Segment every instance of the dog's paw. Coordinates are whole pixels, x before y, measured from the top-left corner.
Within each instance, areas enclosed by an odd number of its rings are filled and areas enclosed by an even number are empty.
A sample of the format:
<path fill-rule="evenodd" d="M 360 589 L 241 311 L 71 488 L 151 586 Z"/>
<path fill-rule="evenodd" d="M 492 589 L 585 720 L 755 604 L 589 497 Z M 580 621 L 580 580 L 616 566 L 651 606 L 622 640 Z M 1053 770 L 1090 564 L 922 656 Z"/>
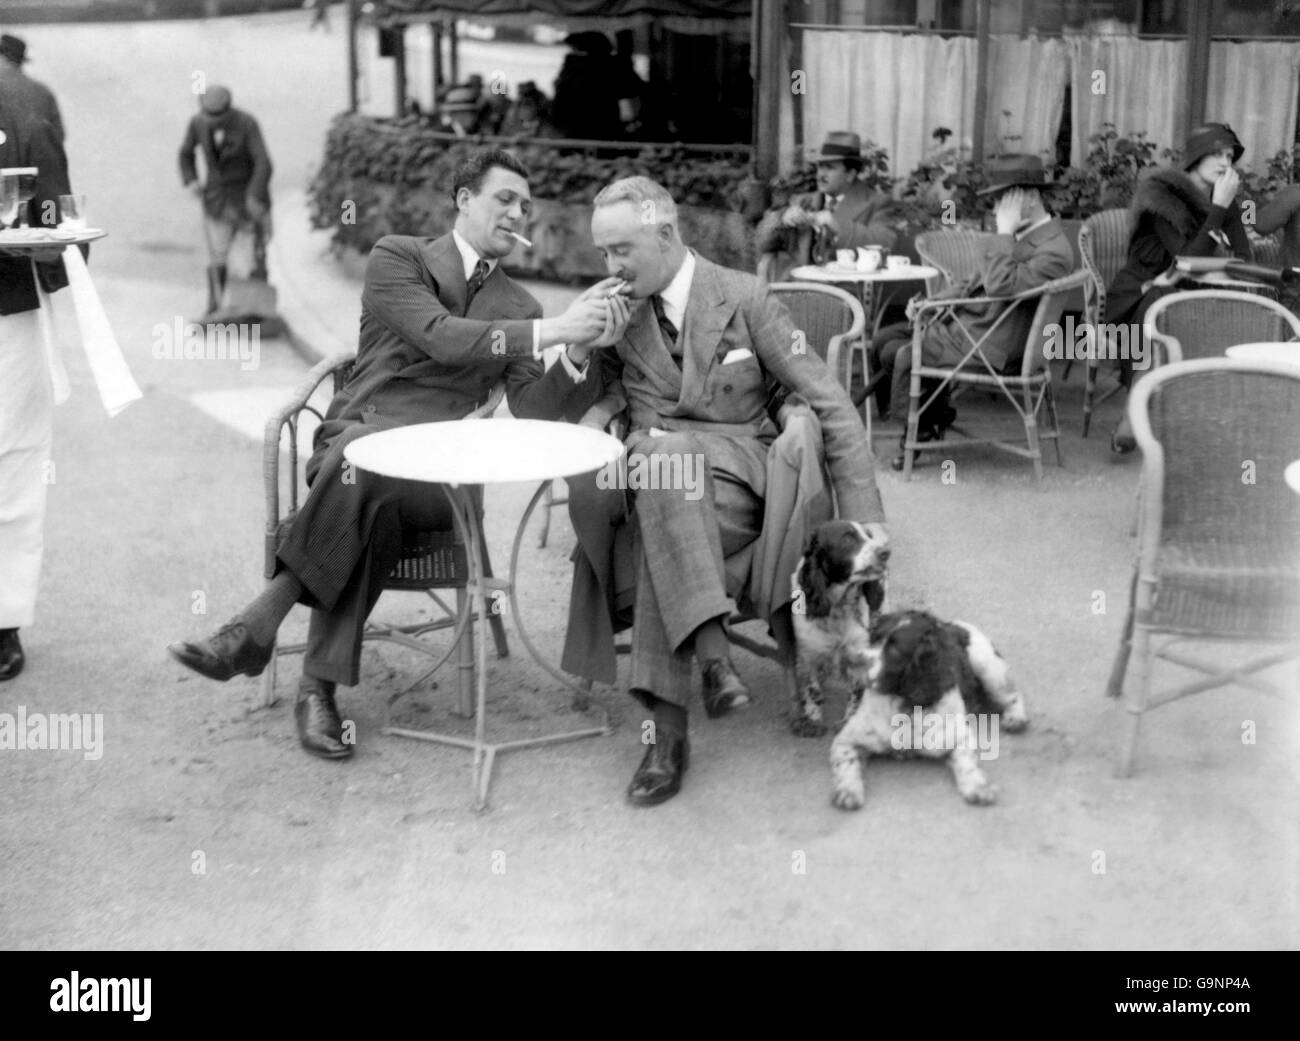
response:
<path fill-rule="evenodd" d="M 836 808 L 848 811 L 860 809 L 865 802 L 865 792 L 860 788 L 837 788 L 832 795 L 832 803 Z"/>
<path fill-rule="evenodd" d="M 1015 702 L 1001 711 L 999 716 L 1001 728 L 1010 733 L 1018 733 L 1024 731 L 1029 726 L 1029 719 L 1022 699 L 1018 698 Z"/>
<path fill-rule="evenodd" d="M 828 729 L 826 725 L 818 721 L 810 719 L 805 716 L 797 716 L 791 719 L 790 726 L 791 731 L 795 736 L 812 738 L 824 736 Z"/>
<path fill-rule="evenodd" d="M 989 782 L 984 781 L 979 784 L 973 785 L 962 791 L 963 798 L 969 805 L 980 806 L 992 805 L 997 802 L 998 792 L 996 786 Z"/>

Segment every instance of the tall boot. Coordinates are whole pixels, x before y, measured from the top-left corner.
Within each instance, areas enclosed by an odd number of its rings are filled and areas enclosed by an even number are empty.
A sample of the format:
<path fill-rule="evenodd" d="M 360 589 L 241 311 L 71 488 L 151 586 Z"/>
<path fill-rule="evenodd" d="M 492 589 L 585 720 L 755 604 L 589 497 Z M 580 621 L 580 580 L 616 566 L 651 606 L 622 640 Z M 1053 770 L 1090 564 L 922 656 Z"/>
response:
<path fill-rule="evenodd" d="M 227 278 L 227 264 L 209 265 L 207 269 L 208 292 L 209 292 L 206 316 L 211 316 L 219 310 Z"/>

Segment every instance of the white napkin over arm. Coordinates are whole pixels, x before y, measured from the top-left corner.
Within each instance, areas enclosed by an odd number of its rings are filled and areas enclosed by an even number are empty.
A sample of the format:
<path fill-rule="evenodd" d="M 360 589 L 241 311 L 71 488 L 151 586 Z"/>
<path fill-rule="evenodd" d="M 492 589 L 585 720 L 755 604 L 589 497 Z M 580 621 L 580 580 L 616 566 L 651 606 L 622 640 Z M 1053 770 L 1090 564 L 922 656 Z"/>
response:
<path fill-rule="evenodd" d="M 110 417 L 117 415 L 128 405 L 142 396 L 116 340 L 79 248 L 75 244 L 64 248 L 63 256 L 71 293 L 85 352 L 103 404 Z"/>

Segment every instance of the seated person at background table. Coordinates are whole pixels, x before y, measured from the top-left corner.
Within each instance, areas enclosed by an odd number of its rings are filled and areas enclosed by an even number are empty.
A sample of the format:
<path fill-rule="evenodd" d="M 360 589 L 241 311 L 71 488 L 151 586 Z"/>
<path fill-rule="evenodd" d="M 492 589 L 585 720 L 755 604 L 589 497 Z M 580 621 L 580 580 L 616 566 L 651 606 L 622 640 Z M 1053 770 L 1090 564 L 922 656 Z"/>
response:
<path fill-rule="evenodd" d="M 687 706 L 692 686 L 692 656 L 702 670 L 704 706 L 712 718 L 750 704 L 750 693 L 732 666 L 724 623 L 735 607 L 726 590 L 724 560 L 758 538 L 763 522 L 768 450 L 779 431 L 767 412 L 772 381 L 798 397 L 819 420 L 826 459 L 842 517 L 871 525 L 873 537 L 884 543 L 883 514 L 865 431 L 846 394 L 814 350 L 801 349 L 789 312 L 751 275 L 720 267 L 682 244 L 674 201 L 663 187 L 645 177 L 630 177 L 607 186 L 595 199 L 591 234 L 611 273 L 626 281 L 625 294 L 638 303 L 616 348 L 600 355 L 607 390 L 626 401 L 630 420 L 626 443 L 630 468 L 637 456 L 696 468 L 693 490 L 658 479 L 633 495 L 639 534 L 633 632 L 631 694 L 653 715 L 655 734 L 627 792 L 635 805 L 655 805 L 677 794 L 687 762 Z M 599 680 L 597 663 L 606 651 L 612 674 L 612 632 L 601 616 L 615 602 L 610 587 L 615 526 L 627 518 L 628 494 L 594 474 L 569 480 L 569 513 L 579 540 L 563 668 Z M 597 646 L 597 631 L 604 633 L 607 647 Z"/>
<path fill-rule="evenodd" d="M 1245 150 L 1235 133 L 1226 124 L 1208 123 L 1193 130 L 1184 145 L 1180 167 L 1164 167 L 1146 173 L 1139 182 L 1130 210 L 1130 236 L 1127 261 L 1107 290 L 1105 323 L 1141 325 L 1151 304 L 1161 296 L 1177 290 L 1177 285 L 1153 285 L 1155 278 L 1169 270 L 1178 255 L 1205 257 L 1232 255 L 1249 262 L 1253 255 L 1243 223 L 1241 203 L 1237 196 L 1240 180 L 1234 166 Z M 1136 446 L 1125 411 L 1112 436 L 1111 449 L 1118 454 L 1132 453 Z"/>
<path fill-rule="evenodd" d="M 356 685 L 364 623 L 400 555 L 402 527 L 450 530 L 451 508 L 439 487 L 353 470 L 342 455 L 349 442 L 377 431 L 416 423 L 461 419 L 485 401 L 493 385 L 504 379 L 513 416 L 538 419 L 580 418 L 600 392 L 599 378 L 586 379 L 590 350 L 627 315 L 624 300 L 606 298 L 611 279 L 582 295 L 558 318 L 542 319 L 540 304 L 501 270 L 497 262 L 516 246 L 509 232 L 521 227 L 531 206 L 526 170 L 508 153 L 487 149 L 474 154 L 456 171 L 451 192 L 458 212 L 452 233 L 434 239 L 386 235 L 372 250 L 366 271 L 357 361 L 347 385 L 335 395 L 315 436 L 315 451 L 305 470 L 311 490 L 278 548 L 279 572 L 261 595 L 210 638 L 170 646 L 175 658 L 201 674 L 223 682 L 239 674 L 258 675 L 268 663 L 278 626 L 296 602 L 313 608 L 295 714 L 300 740 L 308 751 L 331 759 L 349 756 L 334 698 L 336 684 Z M 570 343 L 560 362 L 544 373 L 540 349 Z"/>
<path fill-rule="evenodd" d="M 887 251 L 896 243 L 897 233 L 892 223 L 895 205 L 888 195 L 870 190 L 858 177 L 863 165 L 859 135 L 848 132 L 831 132 L 816 159 L 817 191 L 794 196 L 787 207 L 774 209 L 762 218 L 757 231 L 758 253 L 779 255 L 770 280 L 782 281 L 792 266 L 834 261 L 836 250 L 877 244 Z"/>
<path fill-rule="evenodd" d="M 1007 297 L 1023 293 L 1069 273 L 1074 267 L 1073 251 L 1061 224 L 1044 208 L 1043 193 L 1049 188 L 1041 159 L 1031 154 L 990 159 L 985 169 L 991 183 L 978 194 L 997 196 L 994 208 L 996 232 L 986 247 L 979 271 L 965 283 L 943 291 L 938 298 Z M 886 327 L 876 335 L 870 349 L 870 361 L 880 415 L 906 422 L 910 389 L 913 304 L 908 306 L 909 321 Z M 956 365 L 1011 305 L 999 302 L 964 306 L 932 323 L 923 334 L 923 362 L 928 365 Z M 1031 301 L 1006 320 L 981 344 L 984 356 L 998 371 L 1021 361 L 1035 306 Z M 936 401 L 921 415 L 920 440 L 934 440 L 956 415 L 943 401 Z M 893 461 L 894 469 L 902 469 L 901 456 Z M 958 319 L 972 338 L 957 327 Z"/>
<path fill-rule="evenodd" d="M 1287 185 L 1280 189 L 1269 202 L 1257 209 L 1254 230 L 1263 236 L 1282 230 L 1281 251 L 1281 267 L 1300 267 L 1300 185 Z"/>

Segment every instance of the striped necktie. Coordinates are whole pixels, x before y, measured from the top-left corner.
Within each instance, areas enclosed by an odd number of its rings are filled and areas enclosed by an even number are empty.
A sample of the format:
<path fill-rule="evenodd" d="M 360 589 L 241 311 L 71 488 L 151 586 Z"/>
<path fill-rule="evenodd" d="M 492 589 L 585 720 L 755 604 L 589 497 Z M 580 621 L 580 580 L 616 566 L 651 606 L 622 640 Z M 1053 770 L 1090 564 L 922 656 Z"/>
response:
<path fill-rule="evenodd" d="M 482 287 L 490 272 L 489 264 L 480 258 L 467 282 L 466 307 L 467 311 L 475 296 Z"/>
<path fill-rule="evenodd" d="M 663 299 L 661 295 L 655 294 L 651 299 L 652 306 L 661 332 L 664 338 L 665 345 L 669 347 L 670 353 L 675 353 L 674 349 L 677 343 L 678 331 L 676 327 L 666 315 Z"/>

